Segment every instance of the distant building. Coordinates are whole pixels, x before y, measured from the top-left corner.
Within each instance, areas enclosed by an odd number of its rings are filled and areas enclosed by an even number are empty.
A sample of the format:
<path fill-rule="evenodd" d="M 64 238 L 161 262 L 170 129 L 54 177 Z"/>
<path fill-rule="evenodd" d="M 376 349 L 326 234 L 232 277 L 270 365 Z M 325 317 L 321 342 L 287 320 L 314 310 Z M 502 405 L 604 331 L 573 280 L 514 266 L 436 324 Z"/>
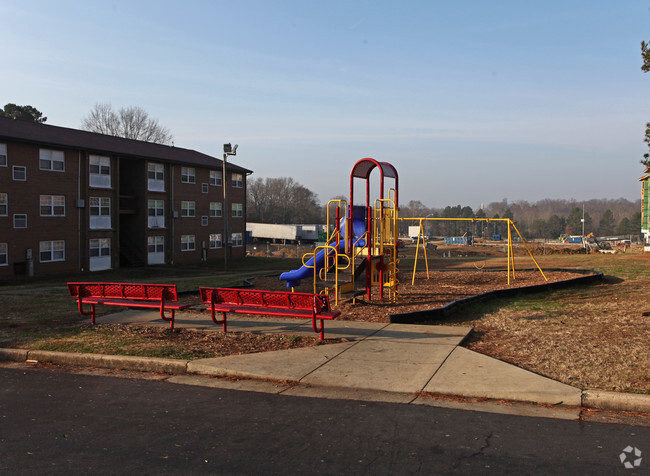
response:
<path fill-rule="evenodd" d="M 644 237 L 644 242 L 647 248 L 650 243 L 650 211 L 649 207 L 650 195 L 650 167 L 646 167 L 644 171 L 644 176 L 639 179 L 642 185 L 641 194 L 641 232 Z M 650 251 L 650 249 L 646 249 L 646 251 Z"/>
<path fill-rule="evenodd" d="M 303 224 L 299 225 L 289 224 L 272 224 L 247 222 L 247 230 L 252 240 L 265 240 L 284 243 L 291 242 L 313 242 L 326 240 L 326 225 L 322 224 Z"/>
<path fill-rule="evenodd" d="M 250 170 L 228 163 L 225 182 L 222 176 L 222 160 L 191 150 L 36 123 L 0 118 L 0 279 L 27 274 L 37 275 L 105 270 L 123 267 L 175 263 L 215 262 L 224 258 L 225 247 L 223 213 L 228 212 L 230 255 L 234 259 L 245 257 L 246 207 L 246 180 Z M 227 186 L 229 210 L 223 210 L 223 185 Z"/>

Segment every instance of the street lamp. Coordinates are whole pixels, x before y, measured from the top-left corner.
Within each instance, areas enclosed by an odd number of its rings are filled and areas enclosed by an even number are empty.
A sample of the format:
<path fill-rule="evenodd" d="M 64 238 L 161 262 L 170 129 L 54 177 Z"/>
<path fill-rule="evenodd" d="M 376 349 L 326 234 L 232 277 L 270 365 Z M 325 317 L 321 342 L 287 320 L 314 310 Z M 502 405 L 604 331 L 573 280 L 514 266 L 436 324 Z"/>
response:
<path fill-rule="evenodd" d="M 231 155 L 235 157 L 238 146 L 236 143 L 233 148 L 230 143 L 223 145 L 223 150 L 222 175 L 223 197 L 223 217 L 224 229 L 222 241 L 222 245 L 224 246 L 224 269 L 227 269 L 228 263 L 228 217 L 227 186 L 226 173 L 227 157 Z"/>

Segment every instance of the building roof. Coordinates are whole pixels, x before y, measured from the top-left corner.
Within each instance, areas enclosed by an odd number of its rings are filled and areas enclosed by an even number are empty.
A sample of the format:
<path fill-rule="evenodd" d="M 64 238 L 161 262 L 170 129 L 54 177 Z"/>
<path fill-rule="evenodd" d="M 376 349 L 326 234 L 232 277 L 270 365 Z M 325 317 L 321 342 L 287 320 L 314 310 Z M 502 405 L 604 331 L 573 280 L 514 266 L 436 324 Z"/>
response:
<path fill-rule="evenodd" d="M 25 142 L 33 142 L 47 146 L 67 148 L 82 149 L 92 153 L 132 158 L 152 160 L 218 169 L 222 168 L 222 160 L 193 150 L 118 137 L 74 129 L 0 117 L 0 139 L 4 139 Z M 228 169 L 251 175 L 252 171 L 227 161 Z"/>

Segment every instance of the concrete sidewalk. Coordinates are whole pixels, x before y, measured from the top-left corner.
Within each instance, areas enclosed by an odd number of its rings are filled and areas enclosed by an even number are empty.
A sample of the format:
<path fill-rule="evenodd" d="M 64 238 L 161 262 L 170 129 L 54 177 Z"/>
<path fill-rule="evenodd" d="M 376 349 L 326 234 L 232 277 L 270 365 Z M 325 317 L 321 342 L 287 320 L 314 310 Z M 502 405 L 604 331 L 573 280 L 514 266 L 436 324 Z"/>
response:
<path fill-rule="evenodd" d="M 188 363 L 188 373 L 218 376 L 241 377 L 262 380 L 288 381 L 310 386 L 402 393 L 411 395 L 423 393 L 495 399 L 503 399 L 554 405 L 581 406 L 581 390 L 555 381 L 459 346 L 472 330 L 468 327 L 376 323 L 334 320 L 325 322 L 325 338 L 344 338 L 347 342 L 307 348 L 195 360 Z M 228 330 L 272 334 L 277 333 L 314 336 L 310 320 L 286 318 L 256 318 L 239 315 L 229 315 Z M 166 326 L 156 312 L 124 311 L 100 318 L 102 322 Z M 222 332 L 219 326 L 214 325 L 207 316 L 178 313 L 175 327 Z"/>
<path fill-rule="evenodd" d="M 180 360 L 70 353 L 0 349 L 0 359 L 19 361 L 47 361 L 65 364 L 164 372 L 173 375 L 168 381 L 181 384 L 207 385 L 301 396 L 399 402 L 559 418 L 578 419 L 581 407 L 650 412 L 650 396 L 604 392 L 586 392 L 459 346 L 472 330 L 468 327 L 376 323 L 334 320 L 325 322 L 325 338 L 341 338 L 344 342 L 313 347 L 186 361 Z M 284 318 L 257 318 L 239 315 L 229 315 L 228 332 L 243 331 L 266 334 L 283 334 L 316 336 L 311 327 L 311 320 Z M 167 327 L 156 311 L 127 310 L 99 317 L 98 322 Z M 210 321 L 209 314 L 177 313 L 175 328 L 222 332 L 221 328 Z M 209 382 L 202 376 L 231 377 L 236 379 L 213 379 Z M 538 404 L 515 407 L 513 402 Z M 502 400 L 510 401 L 506 405 L 495 403 Z"/>

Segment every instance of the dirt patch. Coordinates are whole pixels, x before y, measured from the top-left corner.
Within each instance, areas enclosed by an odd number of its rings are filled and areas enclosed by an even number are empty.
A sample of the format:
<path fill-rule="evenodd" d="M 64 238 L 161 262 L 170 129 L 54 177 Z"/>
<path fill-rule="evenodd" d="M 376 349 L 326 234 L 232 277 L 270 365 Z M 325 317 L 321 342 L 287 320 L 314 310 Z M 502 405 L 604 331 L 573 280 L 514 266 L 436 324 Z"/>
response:
<path fill-rule="evenodd" d="M 85 322 L 73 329 L 69 329 L 62 334 L 56 333 L 26 342 L 22 339 L 0 339 L 0 347 L 17 348 L 25 347 L 36 350 L 46 350 L 68 352 L 88 352 L 115 355 L 127 355 L 184 359 L 188 360 L 301 348 L 322 345 L 341 341 L 341 339 L 326 339 L 322 341 L 316 336 L 268 335 L 243 332 L 207 332 L 188 329 L 171 329 L 167 327 L 126 325 L 101 323 L 95 325 Z"/>

